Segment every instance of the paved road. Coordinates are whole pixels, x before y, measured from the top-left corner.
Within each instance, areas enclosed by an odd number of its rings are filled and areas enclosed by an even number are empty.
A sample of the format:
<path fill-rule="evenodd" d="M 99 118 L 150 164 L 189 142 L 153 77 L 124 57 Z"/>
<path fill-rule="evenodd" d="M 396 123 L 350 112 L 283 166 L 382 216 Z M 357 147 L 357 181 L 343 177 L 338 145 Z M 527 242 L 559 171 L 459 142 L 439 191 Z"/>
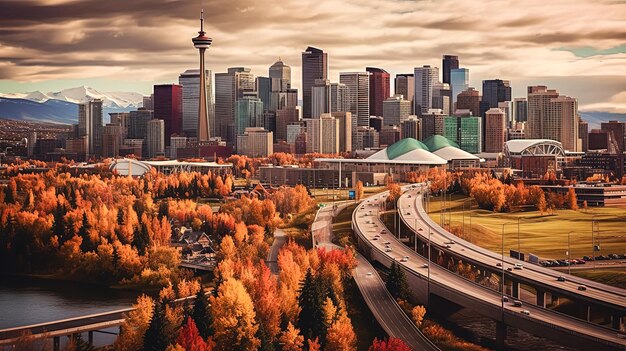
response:
<path fill-rule="evenodd" d="M 528 330 L 542 337 L 553 338 L 557 335 L 571 335 L 567 341 L 576 340 L 582 342 L 587 342 L 607 349 L 626 350 L 626 341 L 621 334 L 614 330 L 606 328 L 535 306 L 516 307 L 511 303 L 505 303 L 503 310 L 500 293 L 469 281 L 437 265 L 430 264 L 430 272 L 431 292 L 437 292 L 446 296 L 459 298 L 455 302 L 463 304 L 479 313 L 487 314 L 494 311 L 503 311 L 496 318 L 503 319 L 509 324 Z M 383 255 L 390 261 L 394 260 L 399 261 L 405 257 L 409 259 L 405 262 L 399 263 L 411 274 L 426 280 L 429 273 L 429 267 L 427 259 L 419 255 L 392 235 L 380 220 L 378 212 L 388 193 L 383 193 L 367 199 L 358 207 L 353 216 L 354 229 L 379 255 Z M 521 311 L 528 311 L 530 315 L 523 315 Z"/>
<path fill-rule="evenodd" d="M 470 243 L 446 231 L 438 225 L 427 215 L 422 206 L 422 197 L 420 193 L 421 187 L 415 187 L 403 194 L 398 202 L 402 219 L 413 232 L 417 231 L 419 235 L 426 239 L 430 228 L 432 243 L 447 252 L 459 257 L 466 262 L 471 261 L 479 265 L 496 268 L 502 259 L 501 253 L 496 253 Z M 505 274 L 514 276 L 518 280 L 551 291 L 557 292 L 562 296 L 571 296 L 581 301 L 588 301 L 593 304 L 598 304 L 626 314 L 626 290 L 573 276 L 566 276 L 566 282 L 559 282 L 556 278 L 563 274 L 547 268 L 531 264 L 525 264 L 523 269 L 510 271 Z M 522 262 L 505 255 L 504 260 L 506 269 Z M 450 240 L 456 242 L 449 249 L 445 246 Z M 578 290 L 581 285 L 586 286 L 586 290 Z"/>
<path fill-rule="evenodd" d="M 439 351 L 437 347 L 428 340 L 402 310 L 395 300 L 389 293 L 384 283 L 372 265 L 362 256 L 357 253 L 357 266 L 353 272 L 354 279 L 366 303 L 379 323 L 390 336 L 403 340 L 415 351 Z M 332 226 L 333 218 L 343 209 L 351 204 L 347 203 L 338 206 L 336 210 L 331 207 L 326 207 L 319 210 L 312 226 L 313 239 L 316 246 L 331 249 L 343 249 L 332 243 Z"/>
<path fill-rule="evenodd" d="M 277 260 L 278 254 L 280 250 L 285 243 L 287 238 L 286 234 L 283 229 L 277 228 L 274 233 L 274 237 L 272 245 L 269 250 L 266 262 L 272 274 L 278 274 L 279 270 Z"/>

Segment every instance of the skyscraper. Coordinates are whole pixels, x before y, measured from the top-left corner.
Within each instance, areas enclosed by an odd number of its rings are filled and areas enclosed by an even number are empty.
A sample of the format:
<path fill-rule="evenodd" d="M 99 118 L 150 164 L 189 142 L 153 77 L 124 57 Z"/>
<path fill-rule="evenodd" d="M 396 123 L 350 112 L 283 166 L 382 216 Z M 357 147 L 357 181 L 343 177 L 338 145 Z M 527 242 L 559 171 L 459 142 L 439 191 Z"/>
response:
<path fill-rule="evenodd" d="M 257 97 L 263 102 L 263 106 L 265 110 L 270 110 L 271 85 L 272 81 L 270 77 L 256 77 L 256 87 Z"/>
<path fill-rule="evenodd" d="M 384 125 L 394 125 L 398 126 L 405 120 L 409 118 L 410 112 L 410 102 L 404 99 L 402 95 L 395 95 L 389 98 L 384 101 L 383 106 L 383 121 Z"/>
<path fill-rule="evenodd" d="M 482 129 L 481 125 L 482 121 L 481 117 L 467 116 L 463 117 L 451 116 L 446 116 L 444 119 L 444 129 L 443 136 L 457 143 L 461 149 L 474 154 L 482 152 Z"/>
<path fill-rule="evenodd" d="M 526 98 L 515 98 L 514 101 L 513 106 L 513 112 L 514 116 L 513 117 L 515 122 L 519 123 L 523 122 L 527 122 L 528 114 L 528 102 Z"/>
<path fill-rule="evenodd" d="M 395 86 L 394 93 L 397 95 L 403 95 L 404 99 L 411 103 L 411 114 L 415 114 L 414 109 L 414 101 L 413 103 L 414 95 L 415 83 L 413 74 L 396 74 L 395 82 Z"/>
<path fill-rule="evenodd" d="M 357 128 L 357 126 L 369 126 L 369 118 L 370 114 L 369 107 L 369 84 L 370 72 L 342 72 L 340 75 L 340 83 L 345 84 L 348 89 L 348 102 L 350 107 L 348 111 L 352 113 L 352 127 L 353 133 Z"/>
<path fill-rule="evenodd" d="M 129 114 L 129 122 L 128 139 L 146 139 L 147 131 L 147 125 L 149 120 L 153 119 L 153 111 L 142 108 L 135 111 L 131 111 Z"/>
<path fill-rule="evenodd" d="M 371 115 L 382 116 L 383 112 L 383 102 L 390 97 L 390 77 L 389 73 L 382 69 L 373 67 L 367 67 L 365 70 L 371 74 L 369 80 L 370 84 L 369 91 L 370 95 L 369 100 L 369 109 Z"/>
<path fill-rule="evenodd" d="M 471 111 L 472 116 L 480 116 L 479 112 L 480 110 L 480 105 L 481 97 L 480 92 L 471 87 L 466 90 L 460 93 L 457 98 L 457 101 L 454 113 L 456 113 L 456 110 L 463 110 L 465 109 Z"/>
<path fill-rule="evenodd" d="M 182 132 L 182 86 L 174 84 L 168 84 L 164 85 L 154 85 L 154 118 L 163 120 L 165 128 L 165 142 L 166 146 L 169 146 L 169 140 L 172 134 L 180 135 Z"/>
<path fill-rule="evenodd" d="M 555 90 L 550 90 L 545 86 L 532 86 L 528 88 L 528 120 L 526 128 L 526 134 L 527 138 L 538 139 L 549 139 L 559 141 L 562 143 L 564 149 L 570 151 L 579 151 L 578 120 L 577 100 L 573 98 L 561 95 Z"/>
<path fill-rule="evenodd" d="M 182 87 L 182 131 L 189 137 L 197 137 L 200 126 L 198 121 L 199 113 L 199 106 L 198 102 L 201 93 L 200 88 L 200 78 L 199 70 L 191 69 L 184 72 L 179 75 L 179 83 Z M 213 99 L 212 78 L 212 74 L 210 70 L 205 70 L 205 76 L 206 104 L 207 108 L 209 136 L 215 136 L 215 119 Z"/>
<path fill-rule="evenodd" d="M 498 108 L 498 102 L 511 101 L 511 88 L 509 80 L 492 79 L 494 80 L 483 80 L 482 100 L 488 104 L 486 109 L 494 108 Z"/>
<path fill-rule="evenodd" d="M 454 69 L 458 69 L 459 67 L 459 63 L 458 56 L 452 55 L 445 55 L 444 54 L 442 62 L 443 74 L 442 80 L 443 78 L 443 83 L 447 83 L 450 84 L 451 82 L 451 71 Z"/>
<path fill-rule="evenodd" d="M 146 142 L 147 148 L 147 157 L 152 158 L 164 154 L 165 148 L 165 124 L 163 120 L 159 119 L 153 119 L 148 122 L 147 129 L 147 138 Z"/>
<path fill-rule="evenodd" d="M 119 150 L 123 140 L 122 137 L 122 126 L 115 124 L 111 123 L 104 126 L 103 131 L 103 151 L 102 153 L 104 157 L 115 157 L 119 155 Z"/>
<path fill-rule="evenodd" d="M 128 137 L 128 133 L 130 124 L 130 113 L 128 112 L 119 112 L 117 113 L 109 113 L 110 117 L 110 123 L 114 125 L 117 125 L 121 127 L 121 136 L 122 140 L 126 139 Z"/>
<path fill-rule="evenodd" d="M 581 150 L 579 151 L 586 152 L 587 152 L 589 148 L 589 126 L 587 122 L 581 119 L 579 119 L 579 136 L 581 140 Z"/>
<path fill-rule="evenodd" d="M 237 135 L 236 144 L 238 154 L 245 155 L 251 157 L 267 157 L 273 153 L 273 133 L 260 127 L 250 127 L 245 129 L 244 134 Z"/>
<path fill-rule="evenodd" d="M 401 132 L 401 138 L 413 138 L 417 140 L 423 140 L 422 135 L 422 129 L 421 125 L 422 119 L 418 119 L 415 115 L 411 115 L 409 118 L 402 122 L 400 126 Z"/>
<path fill-rule="evenodd" d="M 254 127 L 264 127 L 263 116 L 263 102 L 258 98 L 250 96 L 246 96 L 241 99 L 237 100 L 235 109 L 236 123 L 236 134 L 239 135 L 243 134 L 247 128 Z"/>
<path fill-rule="evenodd" d="M 339 120 L 334 117 L 329 113 L 325 113 L 320 116 L 320 122 L 319 135 L 317 136 L 320 139 L 319 144 L 319 152 L 322 153 L 335 154 L 339 152 L 339 148 L 340 130 Z"/>
<path fill-rule="evenodd" d="M 339 152 L 348 152 L 352 151 L 352 123 L 351 121 L 352 117 L 350 112 L 340 111 L 330 113 L 331 115 L 339 121 Z"/>
<path fill-rule="evenodd" d="M 281 91 L 286 91 L 291 88 L 291 68 L 287 65 L 279 58 L 269 69 L 269 77 L 271 80 L 271 91 L 276 92 Z"/>
<path fill-rule="evenodd" d="M 432 109 L 438 109 L 442 110 L 445 115 L 450 115 L 451 113 L 450 108 L 451 92 L 449 84 L 445 83 L 436 82 L 433 86 L 432 99 Z"/>
<path fill-rule="evenodd" d="M 197 37 L 192 38 L 193 46 L 199 50 L 200 63 L 199 70 L 199 89 L 198 106 L 199 104 L 197 122 L 197 139 L 199 143 L 208 141 L 210 136 L 209 123 L 209 113 L 208 102 L 209 97 L 207 94 L 206 84 L 207 80 L 205 68 L 204 55 L 205 51 L 209 48 L 212 43 L 212 39 L 206 36 L 203 27 L 203 11 L 202 9 L 200 21 L 201 27 Z M 167 136 L 167 143 L 169 144 L 170 133 Z"/>
<path fill-rule="evenodd" d="M 350 111 L 349 92 L 349 88 L 345 84 L 339 83 L 330 83 L 330 112 L 346 112 Z"/>
<path fill-rule="evenodd" d="M 299 110 L 295 107 L 286 107 L 276 111 L 276 129 L 275 136 L 276 140 L 287 140 L 287 126 L 294 122 L 298 122 L 299 116 Z"/>
<path fill-rule="evenodd" d="M 607 122 L 601 122 L 601 130 L 606 132 L 610 134 L 610 139 L 614 141 L 616 150 L 618 154 L 622 154 L 625 150 L 626 138 L 626 123 L 619 121 L 611 121 Z"/>
<path fill-rule="evenodd" d="M 311 118 L 311 107 L 312 87 L 315 83 L 316 78 L 326 80 L 328 70 L 327 53 L 325 53 L 320 49 L 313 47 L 308 47 L 302 54 L 302 74 L 303 118 Z"/>
<path fill-rule="evenodd" d="M 463 68 L 458 68 L 456 69 L 452 69 L 450 73 L 450 77 L 451 103 L 451 113 L 453 113 L 455 109 L 455 105 L 457 101 L 457 96 L 462 92 L 469 88 L 469 69 Z"/>
<path fill-rule="evenodd" d="M 329 80 L 317 79 L 312 87 L 311 104 L 311 118 L 320 118 L 321 115 L 325 113 L 330 113 L 331 106 L 330 82 Z"/>
<path fill-rule="evenodd" d="M 438 68 L 425 65 L 426 66 L 414 68 L 414 80 L 415 84 L 414 93 L 414 110 L 416 114 L 422 114 L 427 113 L 429 109 L 433 108 L 432 100 L 433 96 L 433 87 L 439 80 L 439 72 Z"/>
<path fill-rule="evenodd" d="M 505 114 L 500 108 L 492 108 L 486 112 L 485 120 L 487 125 L 486 131 L 484 151 L 488 153 L 497 153 L 502 152 L 504 143 L 506 142 L 506 119 Z"/>
<path fill-rule="evenodd" d="M 235 105 L 237 100 L 243 98 L 244 94 L 255 91 L 255 79 L 249 68 L 238 67 L 228 68 L 228 73 L 215 73 L 215 97 L 216 135 L 220 137 L 232 145 L 236 142 L 235 135 Z"/>
<path fill-rule="evenodd" d="M 78 105 L 79 109 L 78 117 L 79 125 L 78 123 L 79 137 L 86 137 L 86 160 L 91 156 L 102 156 L 102 138 L 103 132 L 102 113 L 102 100 L 99 99 L 95 99 Z"/>

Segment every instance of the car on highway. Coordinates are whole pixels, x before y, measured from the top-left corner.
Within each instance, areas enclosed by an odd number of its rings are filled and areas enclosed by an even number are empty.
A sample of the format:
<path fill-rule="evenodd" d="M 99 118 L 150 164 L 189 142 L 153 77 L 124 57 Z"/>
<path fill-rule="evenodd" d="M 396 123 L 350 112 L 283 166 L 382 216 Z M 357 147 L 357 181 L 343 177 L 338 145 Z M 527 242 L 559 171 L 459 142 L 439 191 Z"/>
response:
<path fill-rule="evenodd" d="M 496 263 L 497 268 L 498 267 L 502 267 L 502 265 L 499 261 L 498 263 Z"/>
<path fill-rule="evenodd" d="M 401 258 L 400 262 L 407 262 L 408 260 L 408 258 L 404 257 L 402 258 Z"/>
<path fill-rule="evenodd" d="M 455 244 L 455 241 L 451 240 L 445 243 L 448 244 L 450 245 Z"/>
<path fill-rule="evenodd" d="M 507 270 L 508 271 L 513 271 L 513 268 L 512 267 L 508 267 Z"/>
<path fill-rule="evenodd" d="M 509 302 L 509 298 L 506 296 L 502 296 L 502 301 L 505 302 Z"/>
<path fill-rule="evenodd" d="M 517 263 L 514 265 L 514 269 L 519 270 L 523 269 L 523 264 Z"/>
<path fill-rule="evenodd" d="M 528 316 L 530 315 L 530 311 L 526 310 L 523 310 L 519 312 L 521 313 Z"/>
<path fill-rule="evenodd" d="M 447 248 L 451 248 L 451 245 L 447 244 L 446 245 L 445 247 Z"/>
<path fill-rule="evenodd" d="M 392 249 L 389 247 L 388 246 L 385 250 L 385 252 L 392 252 Z"/>
<path fill-rule="evenodd" d="M 372 272 L 368 272 L 367 275 L 368 276 L 372 276 L 373 275 Z"/>
<path fill-rule="evenodd" d="M 390 245 L 391 244 L 390 241 L 387 241 L 383 243 L 386 245 Z"/>
<path fill-rule="evenodd" d="M 586 291 L 587 289 L 588 288 L 584 285 L 579 285 L 578 288 L 579 291 Z"/>
<path fill-rule="evenodd" d="M 557 281 L 561 282 L 565 282 L 566 281 L 565 277 L 561 276 L 558 276 L 557 279 Z"/>
<path fill-rule="evenodd" d="M 428 264 L 422 264 L 422 266 L 420 267 L 424 268 L 428 268 Z"/>
<path fill-rule="evenodd" d="M 523 305 L 523 303 L 519 300 L 514 300 L 513 303 L 514 306 L 517 307 L 522 307 Z"/>
<path fill-rule="evenodd" d="M 376 237 L 373 237 L 372 240 L 377 240 L 380 238 Z"/>

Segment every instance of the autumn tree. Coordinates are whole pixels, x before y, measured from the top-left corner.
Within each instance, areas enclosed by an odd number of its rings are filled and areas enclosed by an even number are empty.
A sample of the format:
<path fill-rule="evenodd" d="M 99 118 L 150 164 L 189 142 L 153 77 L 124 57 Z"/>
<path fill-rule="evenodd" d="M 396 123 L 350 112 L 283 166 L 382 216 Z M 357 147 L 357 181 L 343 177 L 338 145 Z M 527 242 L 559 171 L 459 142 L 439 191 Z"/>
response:
<path fill-rule="evenodd" d="M 375 338 L 372 344 L 368 349 L 368 351 L 411 351 L 412 349 L 405 343 L 400 339 L 392 337 L 387 338 L 389 339 L 384 339 L 380 340 Z"/>
<path fill-rule="evenodd" d="M 411 318 L 418 328 L 421 328 L 423 321 L 424 318 L 426 314 L 426 309 L 424 306 L 418 305 L 411 310 Z"/>
<path fill-rule="evenodd" d="M 211 297 L 211 302 L 214 319 L 215 338 L 217 350 L 231 350 L 235 349 L 245 351 L 250 351 L 255 350 L 260 346 L 260 342 L 256 335 L 258 328 L 255 319 L 255 313 L 252 301 L 249 295 L 240 281 L 231 277 L 219 286 L 217 297 Z"/>
<path fill-rule="evenodd" d="M 300 334 L 300 330 L 294 327 L 292 323 L 289 322 L 286 329 L 280 336 L 279 341 L 282 346 L 282 351 L 302 351 L 304 343 L 304 337 Z"/>
<path fill-rule="evenodd" d="M 345 311 L 342 311 L 337 319 L 327 331 L 326 342 L 324 349 L 326 351 L 356 351 L 357 338 L 350 319 Z"/>
<path fill-rule="evenodd" d="M 364 189 L 363 184 L 361 180 L 358 180 L 355 187 L 356 196 L 356 200 L 359 201 L 363 198 L 364 193 Z"/>
<path fill-rule="evenodd" d="M 144 335 L 151 322 L 154 309 L 154 301 L 149 297 L 145 295 L 141 295 L 133 306 L 133 310 L 125 314 L 124 322 L 120 328 L 120 333 L 114 344 L 115 350 L 142 350 L 144 347 Z"/>
<path fill-rule="evenodd" d="M 566 198 L 566 203 L 568 208 L 574 210 L 578 210 L 578 207 L 577 196 L 575 192 L 574 188 L 570 187 L 567 193 Z"/>
<path fill-rule="evenodd" d="M 188 317 L 186 322 L 180 329 L 178 335 L 176 339 L 176 343 L 181 346 L 187 351 L 211 351 L 212 349 L 211 345 L 206 342 L 199 333 L 194 320 L 190 317 Z"/>

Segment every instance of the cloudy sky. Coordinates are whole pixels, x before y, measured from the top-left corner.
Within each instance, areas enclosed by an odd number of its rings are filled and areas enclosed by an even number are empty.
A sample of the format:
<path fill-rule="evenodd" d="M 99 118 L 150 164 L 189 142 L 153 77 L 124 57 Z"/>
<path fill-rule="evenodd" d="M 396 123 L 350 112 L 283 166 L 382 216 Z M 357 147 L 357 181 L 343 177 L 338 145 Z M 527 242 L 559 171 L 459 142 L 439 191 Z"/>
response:
<path fill-rule="evenodd" d="M 102 91 L 134 91 L 149 94 L 152 84 L 176 82 L 179 73 L 197 65 L 197 54 L 190 41 L 198 29 L 199 8 L 205 8 L 206 29 L 214 42 L 207 56 L 207 65 L 217 73 L 231 66 L 248 66 L 258 75 L 267 75 L 267 68 L 279 57 L 292 68 L 293 86 L 300 88 L 301 51 L 311 44 L 329 53 L 330 79 L 336 81 L 339 72 L 362 70 L 367 66 L 378 66 L 394 74 L 412 72 L 413 67 L 428 64 L 440 67 L 442 54 L 458 54 L 462 66 L 470 69 L 470 84 L 480 89 L 482 79 L 497 78 L 512 80 L 514 96 L 524 96 L 527 85 L 543 84 L 579 99 L 581 109 L 626 112 L 626 0 L 415 0 L 87 0 L 0 0 L 0 92 L 53 91 L 84 84 Z"/>

